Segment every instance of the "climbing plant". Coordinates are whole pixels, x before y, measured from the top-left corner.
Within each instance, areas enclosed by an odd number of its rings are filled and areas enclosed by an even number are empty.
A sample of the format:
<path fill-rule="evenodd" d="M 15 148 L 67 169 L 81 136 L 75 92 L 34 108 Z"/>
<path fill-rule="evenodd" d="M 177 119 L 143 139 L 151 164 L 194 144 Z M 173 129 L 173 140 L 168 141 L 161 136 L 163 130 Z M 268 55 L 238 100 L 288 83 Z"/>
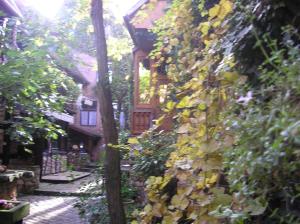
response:
<path fill-rule="evenodd" d="M 177 141 L 176 146 L 166 163 L 167 169 L 163 176 L 151 176 L 147 181 L 148 203 L 138 216 L 136 223 L 286 223 L 298 223 L 299 215 L 296 210 L 299 203 L 299 166 L 298 159 L 299 117 L 296 112 L 299 108 L 298 92 L 299 84 L 298 64 L 299 58 L 299 35 L 296 5 L 291 1 L 271 1 L 190 0 L 178 1 L 174 0 L 166 14 L 157 24 L 153 31 L 158 36 L 152 56 L 157 62 L 157 66 L 167 63 L 167 72 L 169 80 L 167 99 L 164 109 L 165 113 L 174 116 L 176 123 Z"/>
<path fill-rule="evenodd" d="M 238 77 L 232 68 L 233 64 L 233 57 L 223 57 L 222 52 L 218 48 L 218 41 L 227 30 L 226 17 L 233 9 L 232 1 L 224 0 L 207 5 L 205 1 L 187 1 L 173 1 L 171 8 L 163 19 L 159 21 L 155 31 L 158 36 L 155 50 L 152 55 L 159 63 L 168 62 L 168 76 L 171 82 L 168 87 L 168 100 L 164 109 L 166 113 L 176 114 L 177 127 L 176 131 L 178 135 L 176 145 L 176 150 L 172 152 L 166 163 L 167 169 L 163 176 L 151 177 L 147 180 L 148 203 L 140 215 L 141 223 L 218 223 L 220 219 L 210 214 L 221 204 L 226 205 L 231 203 L 232 197 L 225 192 L 222 179 L 223 162 L 222 153 L 224 140 L 228 146 L 232 143 L 232 138 L 226 134 L 220 113 L 224 107 L 230 86 Z"/>

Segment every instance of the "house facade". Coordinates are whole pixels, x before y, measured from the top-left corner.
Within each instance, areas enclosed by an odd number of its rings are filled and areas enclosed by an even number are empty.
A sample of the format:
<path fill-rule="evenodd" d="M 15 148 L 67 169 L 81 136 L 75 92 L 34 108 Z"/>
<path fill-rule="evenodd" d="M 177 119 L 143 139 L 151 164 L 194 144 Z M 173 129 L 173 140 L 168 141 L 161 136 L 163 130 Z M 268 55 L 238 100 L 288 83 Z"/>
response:
<path fill-rule="evenodd" d="M 76 66 L 78 70 L 82 75 L 86 81 L 86 82 L 80 85 L 81 90 L 80 95 L 75 105 L 76 109 L 76 113 L 74 115 L 74 122 L 69 125 L 68 136 L 71 147 L 78 147 L 89 154 L 92 161 L 96 161 L 98 159 L 101 146 L 102 126 L 100 111 L 100 104 L 96 94 L 96 87 L 98 78 L 97 67 L 97 62 L 95 58 L 84 53 L 75 52 L 74 55 L 74 59 L 78 61 Z"/>
<path fill-rule="evenodd" d="M 168 80 L 164 66 L 156 67 L 155 64 L 156 64 L 155 60 L 151 59 L 149 55 L 153 48 L 155 40 L 155 35 L 150 30 L 153 26 L 155 22 L 163 16 L 168 6 L 168 0 L 161 0 L 154 2 L 147 0 L 140 0 L 132 7 L 124 18 L 126 26 L 134 43 L 135 47 L 133 51 L 134 65 L 134 81 L 133 108 L 131 114 L 131 133 L 134 135 L 138 135 L 149 129 L 153 124 L 153 120 L 158 119 L 161 115 L 160 104 L 164 102 L 164 93 L 167 88 Z M 170 118 L 166 118 L 160 128 L 160 129 L 169 130 L 172 124 Z M 139 12 L 142 9 L 148 11 L 141 16 L 140 16 Z M 149 8 L 146 6 L 152 4 Z"/>

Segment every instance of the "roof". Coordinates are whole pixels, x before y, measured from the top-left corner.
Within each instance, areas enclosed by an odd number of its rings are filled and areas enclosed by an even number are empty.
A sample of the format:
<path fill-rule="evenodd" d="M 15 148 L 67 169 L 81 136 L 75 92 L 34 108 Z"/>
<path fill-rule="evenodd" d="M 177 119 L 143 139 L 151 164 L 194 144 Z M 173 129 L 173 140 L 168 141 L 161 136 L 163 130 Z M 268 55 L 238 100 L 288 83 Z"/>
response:
<path fill-rule="evenodd" d="M 8 16 L 13 16 L 22 17 L 22 14 L 20 8 L 19 8 L 14 0 L 1 0 L 0 3 L 0 9 L 4 11 L 4 12 L 8 14 Z"/>
<path fill-rule="evenodd" d="M 152 9 L 149 8 L 150 11 L 146 14 L 148 14 L 147 19 L 146 18 L 141 21 L 137 23 L 132 23 L 133 18 L 137 15 L 138 11 L 146 4 L 150 2 L 150 0 L 140 0 L 130 9 L 124 17 L 125 24 L 136 47 L 145 51 L 151 51 L 156 38 L 154 34 L 154 33 L 151 32 L 151 26 L 152 28 L 155 21 L 156 21 L 164 15 L 166 9 L 169 4 L 167 0 L 160 0 L 156 2 L 156 6 Z"/>
<path fill-rule="evenodd" d="M 101 136 L 101 135 L 92 131 L 89 131 L 87 130 L 74 125 L 69 125 L 69 128 L 72 130 L 85 135 L 92 137 L 96 137 L 100 138 Z"/>
<path fill-rule="evenodd" d="M 127 13 L 124 17 L 124 19 L 126 18 L 130 20 L 139 9 L 145 4 L 149 2 L 149 0 L 139 0 L 134 6 L 129 9 Z"/>
<path fill-rule="evenodd" d="M 125 22 L 125 24 L 133 41 L 135 46 L 138 46 L 138 43 L 135 35 L 134 28 L 130 22 L 130 21 L 141 7 L 145 4 L 149 2 L 149 0 L 139 0 L 133 7 L 128 10 L 127 14 L 123 17 Z"/>

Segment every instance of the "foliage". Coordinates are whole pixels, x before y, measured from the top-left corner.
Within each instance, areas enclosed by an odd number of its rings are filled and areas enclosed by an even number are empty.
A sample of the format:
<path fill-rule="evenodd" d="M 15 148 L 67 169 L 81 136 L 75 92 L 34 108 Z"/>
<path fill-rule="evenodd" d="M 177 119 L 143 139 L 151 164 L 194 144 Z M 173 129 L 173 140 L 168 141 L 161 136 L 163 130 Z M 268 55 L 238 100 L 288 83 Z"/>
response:
<path fill-rule="evenodd" d="M 77 88 L 74 82 L 58 69 L 55 63 L 50 56 L 48 45 L 52 41 L 51 37 L 47 39 L 46 35 L 42 36 L 39 35 L 39 27 L 33 26 L 28 22 L 22 23 L 21 28 L 17 28 L 18 20 L 12 18 L 8 20 L 7 24 L 1 27 L 1 53 L 4 57 L 0 70 L 0 90 L 1 103 L 6 107 L 6 111 L 10 114 L 7 121 L 11 124 L 8 130 L 12 139 L 25 143 L 31 143 L 33 139 L 33 134 L 37 133 L 42 136 L 50 138 L 56 138 L 58 134 L 63 134 L 62 130 L 60 130 L 58 125 L 54 124 L 51 119 L 47 118 L 46 114 L 52 111 L 63 112 L 65 104 L 74 100 L 77 94 Z M 26 32 L 20 32 L 18 39 L 12 35 L 18 30 L 26 30 Z"/>
<path fill-rule="evenodd" d="M 75 207 L 80 210 L 79 211 L 81 218 L 87 220 L 89 223 L 94 224 L 99 224 L 97 223 L 105 224 L 109 224 L 109 218 L 107 201 L 106 201 L 105 197 L 101 196 L 96 196 L 94 197 L 85 198 L 80 202 L 76 202 Z"/>
<path fill-rule="evenodd" d="M 158 23 L 154 30 L 158 37 L 152 56 L 159 64 L 166 63 L 169 80 L 167 102 L 164 106 L 164 111 L 175 116 L 178 136 L 175 150 L 170 156 L 166 164 L 167 168 L 164 175 L 156 177 L 152 176 L 147 180 L 148 203 L 140 214 L 137 223 L 298 223 L 299 189 L 299 164 L 298 160 L 299 116 L 297 112 L 299 107 L 299 32 L 295 24 L 292 32 L 281 32 L 282 27 L 298 21 L 296 6 L 290 1 L 251 1 L 243 0 L 234 2 L 225 0 L 179 1 L 174 0 L 167 14 Z"/>
<path fill-rule="evenodd" d="M 110 223 L 109 221 L 108 206 L 106 198 L 103 196 L 105 192 L 103 183 L 104 171 L 102 166 L 94 172 L 95 178 L 91 181 L 81 186 L 81 190 L 84 194 L 79 198 L 74 206 L 79 210 L 79 213 L 82 219 L 86 220 L 90 223 L 93 224 L 104 223 L 102 224 Z M 132 183 L 130 178 L 127 173 L 122 173 L 121 181 L 122 185 L 121 192 L 124 203 L 128 204 L 126 210 L 129 217 L 133 210 L 135 209 L 136 205 L 131 205 L 136 198 L 137 190 Z"/>
<path fill-rule="evenodd" d="M 128 141 L 130 134 L 128 131 L 122 130 L 123 131 L 119 131 L 119 136 L 118 141 L 119 139 L 119 145 L 117 147 L 118 150 L 120 150 L 121 156 L 121 160 L 128 160 L 130 156 L 130 146 L 128 145 Z"/>
<path fill-rule="evenodd" d="M 125 113 L 126 123 L 129 118 L 130 91 L 131 69 L 132 60 L 131 53 L 132 44 L 128 34 L 125 30 L 125 28 L 112 12 L 112 8 L 116 2 L 112 1 L 104 2 L 104 18 L 105 22 L 109 67 L 113 101 L 115 107 L 116 117 L 119 117 L 122 111 Z M 60 30 L 61 29 L 53 31 L 59 34 L 65 43 L 74 51 L 81 51 L 89 55 L 94 56 L 96 55 L 94 31 L 90 16 L 90 0 L 69 0 L 64 3 L 64 6 L 62 12 L 56 22 L 55 27 L 63 27 L 66 29 Z M 68 28 L 68 32 L 64 31 Z M 128 125 L 126 124 L 126 129 Z"/>
<path fill-rule="evenodd" d="M 109 218 L 106 197 L 102 196 L 104 191 L 103 178 L 103 167 L 99 167 L 101 168 L 96 169 L 94 173 L 95 177 L 93 180 L 81 186 L 81 191 L 85 193 L 79 198 L 74 206 L 78 209 L 81 217 L 91 223 L 97 224 L 98 223 L 102 223 L 104 224 L 109 223 Z"/>
<path fill-rule="evenodd" d="M 296 211 L 299 205 L 299 170 L 300 166 L 299 159 L 299 136 L 300 132 L 299 101 L 300 86 L 299 80 L 300 56 L 299 45 L 293 41 L 299 38 L 296 31 L 290 28 L 284 31 L 285 42 L 281 43 L 266 37 L 266 42 L 262 42 L 261 48 L 268 47 L 271 51 L 263 64 L 258 68 L 259 72 L 259 85 L 255 88 L 250 86 L 244 88 L 244 92 L 251 92 L 251 96 L 246 102 L 243 98 L 238 103 L 232 103 L 232 108 L 228 111 L 229 117 L 228 124 L 235 136 L 235 147 L 227 151 L 225 164 L 227 169 L 228 179 L 231 189 L 236 195 L 236 201 L 242 201 L 242 203 L 237 203 L 235 210 L 240 206 L 243 206 L 243 214 L 250 224 L 252 219 L 248 215 L 264 215 L 260 219 L 262 223 L 296 223 L 300 222 L 299 214 Z M 236 89 L 237 93 L 242 89 Z"/>
<path fill-rule="evenodd" d="M 113 101 L 116 106 L 116 114 L 119 119 L 121 112 L 124 112 L 125 118 L 125 128 L 128 128 L 128 123 L 130 104 L 130 99 L 131 95 L 130 90 L 131 86 L 130 81 L 132 79 L 131 74 L 131 69 L 132 59 L 131 55 L 127 54 L 121 56 L 123 57 L 119 60 L 112 59 L 112 62 L 110 66 L 110 69 L 112 73 L 112 79 L 111 83 L 112 89 L 112 93 Z"/>
<path fill-rule="evenodd" d="M 151 176 L 159 176 L 163 174 L 166 169 L 165 163 L 169 156 L 172 151 L 174 151 L 175 137 L 174 133 L 156 132 L 152 130 L 144 132 L 142 136 L 139 136 L 138 140 L 138 144 L 135 145 L 135 149 L 133 150 L 134 158 L 134 163 L 133 170 L 137 172 L 137 174 L 145 179 Z"/>
<path fill-rule="evenodd" d="M 232 138 L 225 132 L 220 114 L 225 103 L 227 90 L 232 82 L 236 81 L 237 76 L 232 70 L 232 59 L 223 57 L 217 45 L 223 34 L 227 30 L 225 17 L 232 11 L 233 5 L 231 1 L 224 0 L 207 5 L 205 1 L 186 1 L 173 1 L 171 8 L 159 22 L 155 31 L 159 37 L 152 57 L 161 63 L 166 62 L 168 66 L 168 76 L 171 82 L 168 86 L 168 100 L 164 109 L 167 113 L 174 114 L 178 125 L 176 129 L 177 134 L 176 149 L 170 156 L 166 163 L 167 169 L 162 177 L 150 177 L 146 183 L 149 202 L 141 213 L 141 219 L 137 223 L 218 223 L 220 219 L 209 214 L 221 204 L 226 205 L 231 204 L 231 196 L 226 194 L 221 181 L 223 167 L 222 162 L 223 140 L 230 146 Z"/>
<path fill-rule="evenodd" d="M 237 97 L 231 98 L 226 116 L 226 125 L 235 137 L 235 146 L 226 150 L 225 159 L 225 165 L 228 170 L 227 176 L 234 199 L 231 209 L 225 209 L 224 213 L 234 221 L 249 223 L 257 222 L 264 223 L 298 223 L 300 215 L 296 211 L 299 204 L 299 183 L 297 173 L 299 169 L 297 146 L 294 142 L 299 136 L 297 124 L 300 120 L 296 112 L 299 108 L 297 101 L 299 94 L 299 74 L 298 70 L 299 64 L 299 25 L 296 11 L 300 9 L 290 1 L 278 1 L 240 1 L 231 17 L 229 30 L 224 39 L 230 42 L 228 54 L 234 53 L 237 63 L 235 67 L 242 73 L 248 76 L 248 85 L 236 85 L 232 94 Z M 294 129 L 293 134 L 283 135 L 289 128 Z"/>
<path fill-rule="evenodd" d="M 139 99 L 140 103 L 145 104 L 150 103 L 150 82 L 151 84 L 150 76 L 151 78 L 150 70 L 145 69 L 141 62 L 139 65 L 139 84 L 138 82 L 139 88 Z"/>
<path fill-rule="evenodd" d="M 121 193 L 122 197 L 125 202 L 129 200 L 130 201 L 135 199 L 137 194 L 137 190 L 130 181 L 130 176 L 129 178 L 128 173 L 123 172 L 122 174 L 121 181 L 122 188 L 121 189 Z"/>

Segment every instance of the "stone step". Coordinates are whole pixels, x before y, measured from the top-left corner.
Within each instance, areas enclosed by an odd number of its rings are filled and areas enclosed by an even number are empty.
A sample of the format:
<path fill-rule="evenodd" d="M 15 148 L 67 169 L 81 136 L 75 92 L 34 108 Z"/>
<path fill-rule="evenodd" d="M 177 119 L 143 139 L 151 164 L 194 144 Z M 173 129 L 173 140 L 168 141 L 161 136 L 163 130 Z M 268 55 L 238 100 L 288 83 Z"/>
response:
<path fill-rule="evenodd" d="M 54 183 L 67 183 L 75 181 L 88 176 L 91 175 L 91 172 L 87 172 L 71 171 L 67 171 L 65 172 L 54 174 L 50 174 L 42 177 L 41 181 L 43 182 Z"/>

